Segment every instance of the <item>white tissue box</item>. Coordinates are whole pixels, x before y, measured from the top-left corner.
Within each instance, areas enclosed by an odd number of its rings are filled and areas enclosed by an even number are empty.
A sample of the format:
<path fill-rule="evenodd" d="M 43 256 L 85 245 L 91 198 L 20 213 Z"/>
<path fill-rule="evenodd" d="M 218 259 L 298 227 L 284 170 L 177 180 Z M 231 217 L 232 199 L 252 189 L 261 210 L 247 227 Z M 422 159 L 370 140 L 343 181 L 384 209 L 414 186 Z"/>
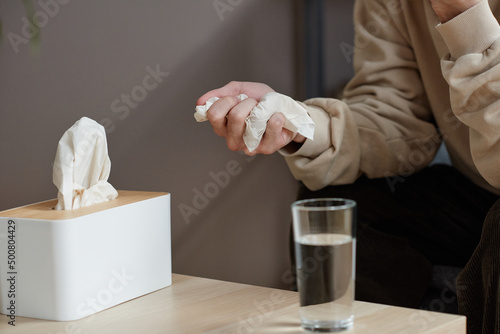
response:
<path fill-rule="evenodd" d="M 170 209 L 170 194 L 154 192 L 119 191 L 119 196 L 114 200 L 77 209 L 60 211 L 53 210 L 57 200 L 47 201 L 0 212 L 0 312 L 14 318 L 20 316 L 62 321 L 76 320 L 148 293 L 172 285 L 171 258 Z"/>

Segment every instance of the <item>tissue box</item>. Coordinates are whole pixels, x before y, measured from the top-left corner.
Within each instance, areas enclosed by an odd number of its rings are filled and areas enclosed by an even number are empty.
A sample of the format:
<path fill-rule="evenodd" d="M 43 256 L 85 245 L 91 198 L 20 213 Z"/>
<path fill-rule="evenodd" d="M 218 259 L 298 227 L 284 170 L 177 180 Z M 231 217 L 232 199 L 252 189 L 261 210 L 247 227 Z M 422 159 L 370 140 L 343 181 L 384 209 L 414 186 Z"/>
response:
<path fill-rule="evenodd" d="M 58 200 L 51 200 L 0 212 L 0 312 L 11 317 L 20 316 L 62 321 L 76 320 L 172 284 L 171 262 L 170 207 L 170 194 L 154 192 L 119 191 L 119 196 L 114 200 L 78 209 L 59 211 L 53 209 Z"/>

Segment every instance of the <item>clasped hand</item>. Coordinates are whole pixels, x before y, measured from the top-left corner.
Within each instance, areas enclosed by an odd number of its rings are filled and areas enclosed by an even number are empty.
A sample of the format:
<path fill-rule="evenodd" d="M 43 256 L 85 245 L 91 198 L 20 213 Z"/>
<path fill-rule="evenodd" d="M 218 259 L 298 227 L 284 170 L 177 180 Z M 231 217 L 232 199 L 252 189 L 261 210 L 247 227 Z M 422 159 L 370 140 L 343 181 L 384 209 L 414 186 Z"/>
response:
<path fill-rule="evenodd" d="M 207 117 L 216 134 L 225 138 L 228 148 L 233 151 L 243 151 L 246 155 L 265 154 L 271 154 L 293 141 L 300 143 L 304 142 L 306 138 L 301 135 L 284 128 L 285 123 L 285 119 L 283 115 L 279 113 L 273 114 L 267 123 L 266 130 L 259 145 L 254 151 L 250 153 L 243 140 L 246 125 L 245 120 L 253 109 L 264 95 L 275 91 L 267 85 L 261 83 L 245 82 L 237 82 L 233 81 L 222 87 L 208 92 L 198 99 L 197 105 L 201 105 L 205 104 L 207 100 L 213 97 L 220 97 L 207 111 Z M 236 97 L 240 94 L 244 94 L 249 97 L 242 102 Z"/>

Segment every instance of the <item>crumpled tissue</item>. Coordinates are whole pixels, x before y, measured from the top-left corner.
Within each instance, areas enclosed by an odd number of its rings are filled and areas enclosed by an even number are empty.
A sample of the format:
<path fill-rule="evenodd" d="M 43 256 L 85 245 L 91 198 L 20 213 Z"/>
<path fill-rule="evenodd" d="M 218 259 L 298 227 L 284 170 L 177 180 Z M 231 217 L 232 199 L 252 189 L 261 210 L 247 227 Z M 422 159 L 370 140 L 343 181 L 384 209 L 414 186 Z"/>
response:
<path fill-rule="evenodd" d="M 246 128 L 243 137 L 245 144 L 250 152 L 257 148 L 266 129 L 267 122 L 275 112 L 281 112 L 285 118 L 285 128 L 295 133 L 298 133 L 309 139 L 313 139 L 315 128 L 315 124 L 308 114 L 305 108 L 288 96 L 274 92 L 270 92 L 263 96 L 259 102 L 252 110 L 246 120 Z M 213 103 L 220 98 L 214 97 L 208 100 L 205 105 L 196 106 L 194 117 L 198 122 L 202 122 L 208 120 L 206 114 Z M 241 94 L 236 97 L 241 101 L 247 98 L 246 94 Z"/>
<path fill-rule="evenodd" d="M 104 127 L 90 118 L 83 117 L 64 133 L 58 144 L 56 155 L 53 167 L 53 182 L 58 189 L 58 201 L 55 210 L 71 210 L 111 200 L 117 197 L 118 193 L 112 185 L 107 182 L 110 173 L 111 163 L 108 154 L 106 135 Z"/>

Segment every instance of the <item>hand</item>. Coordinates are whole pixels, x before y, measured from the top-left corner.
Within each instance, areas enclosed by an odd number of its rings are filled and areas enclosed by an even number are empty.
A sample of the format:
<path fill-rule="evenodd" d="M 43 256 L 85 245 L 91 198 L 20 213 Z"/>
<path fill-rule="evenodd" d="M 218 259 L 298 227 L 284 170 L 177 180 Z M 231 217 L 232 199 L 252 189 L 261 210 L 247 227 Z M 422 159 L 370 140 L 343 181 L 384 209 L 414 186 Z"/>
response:
<path fill-rule="evenodd" d="M 217 135 L 225 137 L 228 148 L 233 151 L 243 151 L 248 155 L 254 155 L 259 153 L 266 154 L 271 154 L 289 143 L 293 140 L 300 143 L 305 141 L 305 137 L 295 134 L 287 129 L 284 129 L 285 119 L 283 115 L 279 113 L 274 114 L 268 121 L 266 130 L 258 147 L 250 153 L 243 140 L 243 136 L 246 125 L 245 120 L 253 109 L 264 95 L 275 90 L 264 84 L 249 82 L 235 82 L 233 81 L 222 87 L 208 92 L 198 99 L 197 105 L 201 105 L 205 104 L 207 100 L 213 97 L 220 97 L 207 111 L 207 117 Z M 235 96 L 241 94 L 245 94 L 250 98 L 241 101 Z"/>
<path fill-rule="evenodd" d="M 481 0 L 430 0 L 433 9 L 438 17 L 442 24 L 450 20 L 472 7 L 481 2 Z"/>

